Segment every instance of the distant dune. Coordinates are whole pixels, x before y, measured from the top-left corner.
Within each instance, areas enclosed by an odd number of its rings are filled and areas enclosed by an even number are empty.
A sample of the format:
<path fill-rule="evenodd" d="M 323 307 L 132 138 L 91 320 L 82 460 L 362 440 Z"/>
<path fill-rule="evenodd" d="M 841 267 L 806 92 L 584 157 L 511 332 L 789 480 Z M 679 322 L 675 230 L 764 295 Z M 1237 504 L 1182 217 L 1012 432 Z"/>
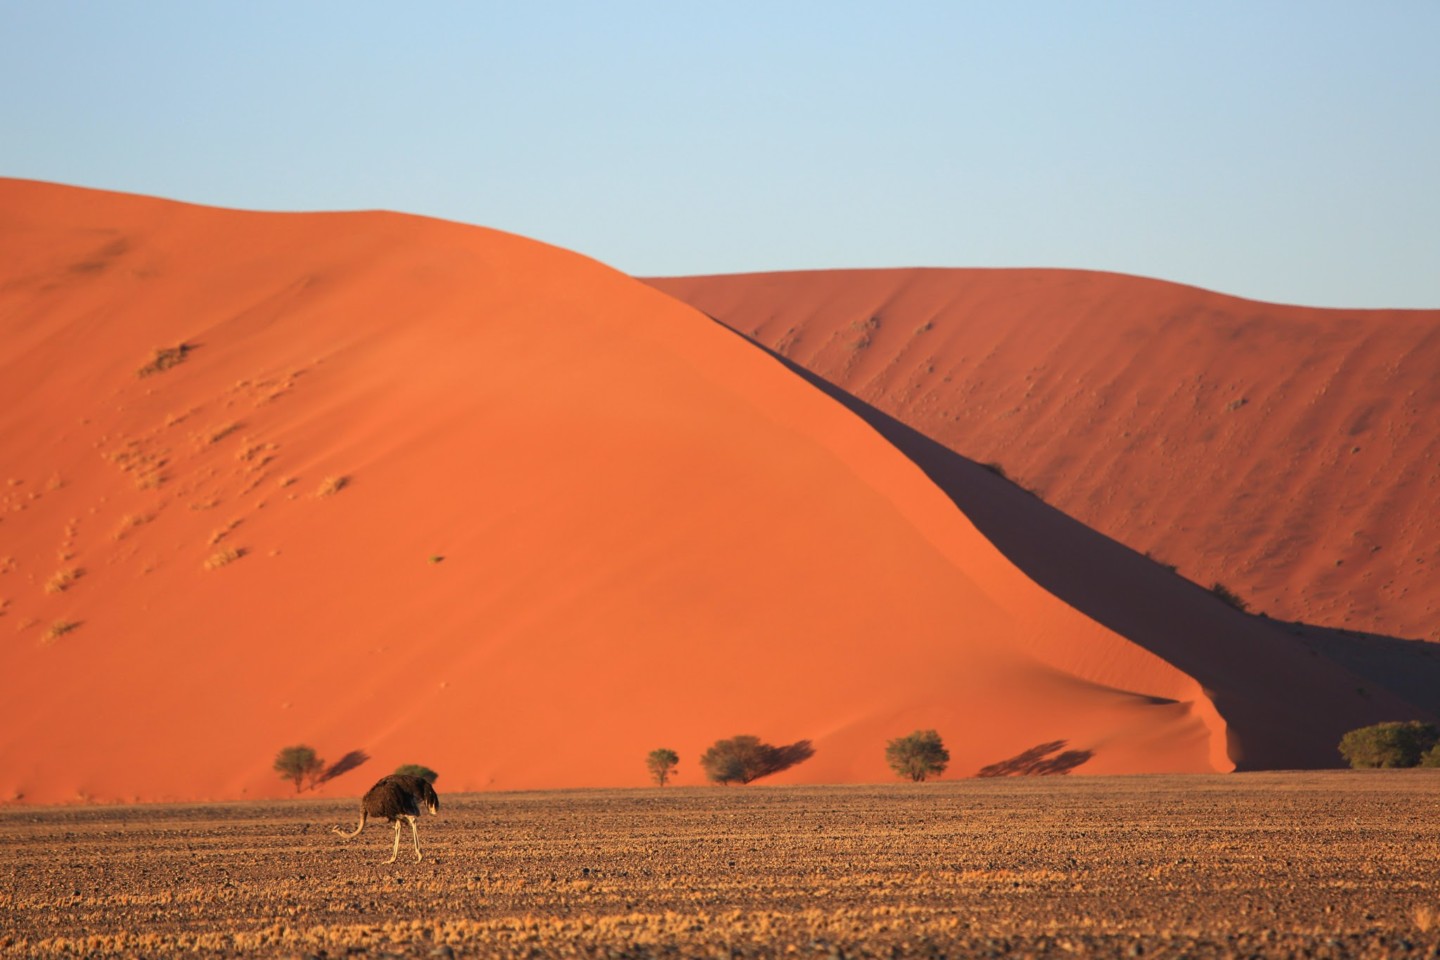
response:
<path fill-rule="evenodd" d="M 1052 506 L 1207 587 L 1217 583 L 1271 618 L 1402 639 L 1440 639 L 1440 311 L 1324 310 L 1246 301 L 1190 287 L 1121 275 L 1059 270 L 876 270 L 780 273 L 664 279 L 651 282 L 967 458 L 994 466 Z"/>
<path fill-rule="evenodd" d="M 884 741 L 922 726 L 945 734 L 955 775 L 1050 765 L 1096 773 L 1332 765 L 1339 731 L 1416 709 L 1273 628 L 1172 577 L 1174 635 L 1136 637 L 1106 621 L 1110 578 L 1143 578 L 1088 531 L 966 462 L 927 463 L 922 445 L 690 307 L 584 257 L 490 230 L 395 214 L 256 214 L 16 180 L 0 180 L 0 668 L 8 683 L 0 745 L 0 799 L 40 802 L 219 799 L 286 795 L 270 764 L 280 747 L 307 742 L 332 761 L 359 749 L 371 759 L 320 790 L 353 795 L 402 762 L 440 770 L 442 791 L 644 784 L 644 755 L 662 745 L 681 753 L 678 783 L 701 783 L 695 758 L 716 738 L 750 732 L 780 744 L 809 738 L 817 755 L 775 782 L 886 780 Z M 1046 587 L 996 545 L 1033 522 L 1086 554 L 1096 586 L 1068 574 Z M 971 489 L 976 521 L 956 504 Z"/>

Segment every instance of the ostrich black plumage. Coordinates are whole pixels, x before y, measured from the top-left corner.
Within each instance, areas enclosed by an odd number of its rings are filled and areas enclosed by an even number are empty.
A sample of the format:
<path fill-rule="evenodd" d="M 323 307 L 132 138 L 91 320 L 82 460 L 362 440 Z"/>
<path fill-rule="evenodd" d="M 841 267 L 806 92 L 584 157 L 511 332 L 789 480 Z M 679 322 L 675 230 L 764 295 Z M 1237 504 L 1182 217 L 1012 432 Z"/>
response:
<path fill-rule="evenodd" d="M 411 828 L 417 862 L 423 859 L 419 846 L 415 820 L 425 810 L 438 815 L 439 805 L 438 797 L 431 784 L 422 777 L 394 774 L 382 778 L 362 797 L 360 822 L 354 831 L 348 833 L 338 826 L 333 828 L 334 832 L 347 839 L 357 836 L 365 826 L 369 818 L 384 818 L 395 825 L 395 838 L 391 858 L 383 863 L 393 863 L 398 854 L 402 824 L 408 822 Z"/>

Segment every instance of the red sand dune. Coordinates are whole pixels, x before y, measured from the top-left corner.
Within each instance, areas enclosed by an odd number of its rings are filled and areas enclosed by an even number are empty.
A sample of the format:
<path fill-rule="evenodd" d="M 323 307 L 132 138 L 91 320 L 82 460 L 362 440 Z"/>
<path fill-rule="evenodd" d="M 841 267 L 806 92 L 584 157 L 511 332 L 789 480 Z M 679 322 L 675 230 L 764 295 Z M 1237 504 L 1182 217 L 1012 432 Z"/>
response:
<path fill-rule="evenodd" d="M 761 274 L 663 279 L 651 282 L 972 461 L 999 465 L 1010 478 L 1065 513 L 1207 587 L 1218 582 L 1272 618 L 1396 638 L 1440 640 L 1440 387 L 1440 311 L 1328 310 L 1252 302 L 1175 284 L 1119 275 L 1061 270 L 876 270 Z"/>
<path fill-rule="evenodd" d="M 701 783 L 695 759 L 713 739 L 747 731 L 778 743 L 810 738 L 818 754 L 776 782 L 885 780 L 884 740 L 922 726 L 942 730 L 960 776 L 1049 741 L 1092 754 L 1082 772 L 1179 771 L 1332 762 L 1336 731 L 1410 707 L 1382 691 L 1356 696 L 1355 677 L 1278 636 L 1218 669 L 1203 644 L 1156 653 L 1082 613 L 1025 574 L 957 507 L 950 481 L 935 481 L 892 440 L 782 362 L 654 289 L 577 255 L 490 230 L 387 213 L 259 215 L 30 182 L 0 179 L 0 670 L 8 681 L 0 748 L 0 797 L 28 802 L 278 797 L 290 790 L 269 768 L 278 748 L 304 741 L 332 760 L 358 748 L 372 759 L 321 790 L 354 795 L 402 762 L 439 769 L 442 790 L 642 784 L 647 751 L 665 745 L 682 754 L 678 783 Z M 1234 681 L 1206 690 L 1185 658 Z M 1006 518 L 1030 516 L 1001 495 L 991 506 Z"/>

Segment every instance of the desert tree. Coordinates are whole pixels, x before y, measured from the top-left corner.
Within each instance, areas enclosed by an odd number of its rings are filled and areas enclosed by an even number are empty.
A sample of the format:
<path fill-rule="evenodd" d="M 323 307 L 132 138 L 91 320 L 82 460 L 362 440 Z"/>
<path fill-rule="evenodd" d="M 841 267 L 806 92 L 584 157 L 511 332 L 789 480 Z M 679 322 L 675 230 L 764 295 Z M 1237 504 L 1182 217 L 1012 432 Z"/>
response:
<path fill-rule="evenodd" d="M 417 777 L 425 780 L 433 786 L 438 778 L 438 773 L 432 769 L 422 765 L 413 763 L 400 765 L 394 772 L 395 775 Z"/>
<path fill-rule="evenodd" d="M 1417 766 L 1440 741 L 1440 733 L 1434 725 L 1417 721 L 1381 723 L 1348 731 L 1339 742 L 1339 753 L 1355 768 L 1392 768 Z"/>
<path fill-rule="evenodd" d="M 909 735 L 888 741 L 885 750 L 886 761 L 892 770 L 899 776 L 918 782 L 942 775 L 951 757 L 936 730 L 915 730 Z"/>
<path fill-rule="evenodd" d="M 678 763 L 679 758 L 676 752 L 667 748 L 657 748 L 648 754 L 646 764 L 652 779 L 659 786 L 665 786 L 674 769 Z"/>
<path fill-rule="evenodd" d="M 717 741 L 701 756 L 700 765 L 711 782 L 727 785 L 733 783 L 747 784 L 756 779 L 776 773 L 809 759 L 815 753 L 808 739 L 778 747 L 761 741 L 753 735 L 739 735 Z"/>
<path fill-rule="evenodd" d="M 312 788 L 320 781 L 325 769 L 325 763 L 311 746 L 301 744 L 284 748 L 276 756 L 273 767 L 283 780 L 294 781 L 297 793 L 307 787 Z"/>

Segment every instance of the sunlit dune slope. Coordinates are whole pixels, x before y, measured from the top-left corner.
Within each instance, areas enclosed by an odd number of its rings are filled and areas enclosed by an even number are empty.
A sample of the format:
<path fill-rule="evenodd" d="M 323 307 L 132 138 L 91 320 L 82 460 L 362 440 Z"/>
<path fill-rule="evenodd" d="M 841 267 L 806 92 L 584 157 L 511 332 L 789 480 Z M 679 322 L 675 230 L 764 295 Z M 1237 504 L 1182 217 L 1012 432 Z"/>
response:
<path fill-rule="evenodd" d="M 1440 336 L 1440 311 L 1326 310 L 1251 302 L 1184 286 L 1120 275 L 1053 270 L 879 270 L 759 274 L 654 280 L 655 284 L 965 457 L 992 465 L 1060 510 L 1208 588 L 1217 583 L 1271 618 L 1406 639 L 1440 640 Z"/>
<path fill-rule="evenodd" d="M 359 749 L 372 759 L 320 789 L 351 795 L 403 762 L 440 770 L 442 790 L 643 784 L 645 754 L 663 745 L 681 753 L 677 783 L 701 783 L 696 758 L 715 738 L 751 732 L 777 743 L 811 739 L 816 757 L 774 778 L 779 782 L 885 780 L 884 741 L 923 726 L 943 731 L 958 775 L 1057 743 L 1088 772 L 1229 769 L 1226 724 L 1194 678 L 1080 613 L 1019 572 L 916 465 L 863 420 L 759 348 L 650 287 L 576 255 L 489 230 L 386 213 L 257 215 L 15 180 L 0 187 L 0 665 L 7 691 L 0 734 L 0 797 L 36 802 L 285 795 L 270 763 L 281 746 L 307 742 L 331 761 Z M 1314 746 L 1303 731 L 1287 732 L 1297 756 Z"/>

